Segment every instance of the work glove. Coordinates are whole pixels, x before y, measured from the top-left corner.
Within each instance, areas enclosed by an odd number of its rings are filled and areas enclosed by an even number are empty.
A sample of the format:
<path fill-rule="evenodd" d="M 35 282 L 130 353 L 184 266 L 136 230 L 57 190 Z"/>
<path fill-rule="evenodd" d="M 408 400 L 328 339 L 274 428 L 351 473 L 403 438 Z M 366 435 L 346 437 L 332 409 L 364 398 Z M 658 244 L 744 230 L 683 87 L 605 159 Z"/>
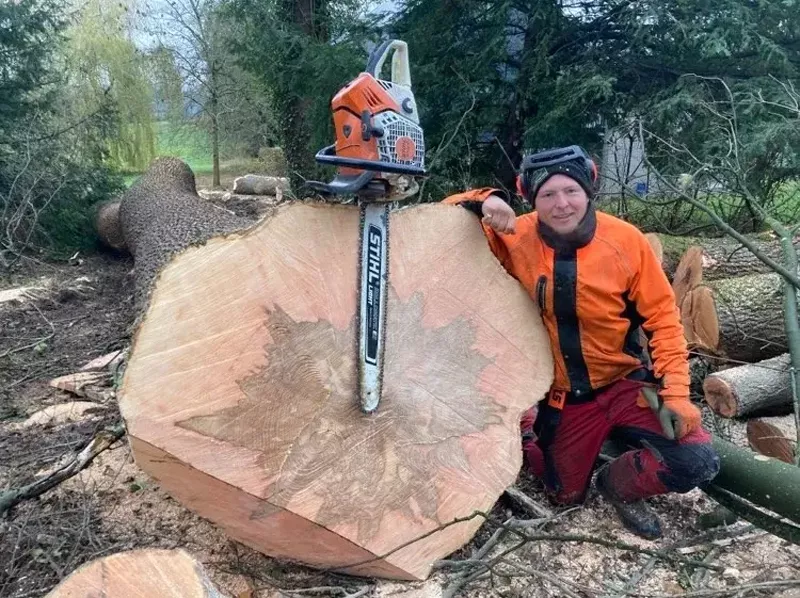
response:
<path fill-rule="evenodd" d="M 665 399 L 660 396 L 655 388 L 650 386 L 643 386 L 641 392 L 641 396 L 657 416 L 666 437 L 673 440 L 683 437 L 701 426 L 701 412 L 688 398 L 668 397 Z"/>

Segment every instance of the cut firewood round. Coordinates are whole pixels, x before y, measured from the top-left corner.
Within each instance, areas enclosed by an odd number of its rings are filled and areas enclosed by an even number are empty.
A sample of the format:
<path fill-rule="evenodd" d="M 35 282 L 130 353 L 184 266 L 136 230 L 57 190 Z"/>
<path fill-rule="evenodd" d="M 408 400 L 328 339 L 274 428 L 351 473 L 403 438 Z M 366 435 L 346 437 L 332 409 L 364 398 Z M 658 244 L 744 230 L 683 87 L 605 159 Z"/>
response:
<path fill-rule="evenodd" d="M 747 421 L 747 436 L 750 447 L 764 455 L 792 464 L 794 463 L 794 447 L 797 441 L 797 435 L 794 414 L 781 417 L 755 418 Z"/>
<path fill-rule="evenodd" d="M 680 305 L 680 314 L 686 340 L 690 349 L 713 353 L 718 351 L 720 340 L 720 334 L 713 293 L 708 287 L 699 286 L 686 293 Z"/>
<path fill-rule="evenodd" d="M 90 562 L 77 569 L 48 594 L 45 598 L 92 598 L 96 597 L 111 598 L 228 598 L 214 587 L 201 564 L 182 549 L 171 550 L 159 549 L 140 549 L 110 555 Z"/>
<path fill-rule="evenodd" d="M 723 370 L 709 375 L 704 382 L 703 388 L 706 402 L 714 412 L 724 417 L 740 417 L 768 409 L 789 411 L 793 403 L 789 370 L 790 364 L 790 355 L 784 355 L 752 364 L 747 364 Z"/>
<path fill-rule="evenodd" d="M 691 246 L 683 255 L 676 269 L 672 285 L 676 300 L 676 305 L 681 306 L 687 293 L 700 285 L 703 279 L 702 256 L 703 251 L 702 247 L 696 246 Z"/>
<path fill-rule="evenodd" d="M 180 502 L 223 528 L 230 536 L 269 555 L 357 575 L 421 580 L 429 575 L 434 562 L 462 547 L 484 522 L 475 512 L 488 510 L 516 478 L 521 462 L 519 423 L 521 412 L 542 399 L 552 380 L 553 364 L 548 338 L 534 303 L 491 253 L 475 216 L 458 206 L 419 205 L 392 212 L 390 219 L 389 283 L 383 396 L 376 412 L 367 416 L 359 409 L 356 356 L 359 213 L 358 207 L 297 203 L 283 205 L 252 229 L 217 237 L 181 252 L 159 271 L 132 347 L 120 393 L 120 405 L 137 464 Z M 176 244 L 169 239 L 160 244 L 171 252 Z M 146 244 L 136 242 L 136 261 Z M 150 265 L 143 275 L 155 281 Z"/>

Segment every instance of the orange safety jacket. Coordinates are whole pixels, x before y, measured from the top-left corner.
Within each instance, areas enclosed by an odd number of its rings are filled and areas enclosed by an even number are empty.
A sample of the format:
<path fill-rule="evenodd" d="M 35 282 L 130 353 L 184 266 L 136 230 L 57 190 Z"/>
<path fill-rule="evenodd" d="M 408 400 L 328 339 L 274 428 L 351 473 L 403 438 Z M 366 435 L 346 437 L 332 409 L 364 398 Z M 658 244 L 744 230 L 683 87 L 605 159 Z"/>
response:
<path fill-rule="evenodd" d="M 534 212 L 516 218 L 515 234 L 502 234 L 481 223 L 491 249 L 508 272 L 520 282 L 538 305 L 549 336 L 555 363 L 553 390 L 564 391 L 579 400 L 647 365 L 647 356 L 639 342 L 638 329 L 642 326 L 648 338 L 653 372 L 661 387 L 659 393 L 662 397 L 689 399 L 689 372 L 687 347 L 673 291 L 646 237 L 634 226 L 608 214 L 596 211 L 596 227 L 592 239 L 582 247 L 553 249 L 543 238 L 538 227 L 538 215 Z M 493 193 L 502 197 L 504 192 L 484 187 L 450 196 L 443 201 L 447 204 L 482 202 Z"/>

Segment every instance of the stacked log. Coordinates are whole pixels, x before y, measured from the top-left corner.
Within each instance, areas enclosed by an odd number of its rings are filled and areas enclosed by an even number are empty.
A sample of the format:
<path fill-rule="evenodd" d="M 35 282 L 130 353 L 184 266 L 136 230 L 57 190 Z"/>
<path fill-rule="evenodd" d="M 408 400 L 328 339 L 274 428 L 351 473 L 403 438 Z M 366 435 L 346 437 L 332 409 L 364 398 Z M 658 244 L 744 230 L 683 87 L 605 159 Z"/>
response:
<path fill-rule="evenodd" d="M 753 364 L 746 364 L 710 374 L 704 381 L 705 400 L 715 413 L 727 418 L 741 417 L 768 412 L 781 412 L 785 414 L 793 409 L 793 399 L 790 375 L 790 358 L 789 353 Z"/>
<path fill-rule="evenodd" d="M 793 464 L 797 434 L 794 424 L 794 398 L 790 374 L 791 362 L 784 312 L 784 282 L 779 275 L 771 271 L 748 250 L 734 251 L 732 242 L 718 241 L 686 247 L 673 272 L 672 284 L 689 348 L 725 364 L 717 371 L 708 372 L 702 382 L 702 393 L 708 406 L 718 415 L 727 418 L 751 418 L 747 425 L 748 442 L 755 451 Z M 759 248 L 775 259 L 781 260 L 779 242 L 760 239 Z M 784 418 L 792 424 L 779 430 L 768 420 L 754 418 L 778 414 L 792 414 Z M 662 243 L 664 247 L 672 247 L 675 243 Z M 665 268 L 669 260 L 665 253 Z"/>
<path fill-rule="evenodd" d="M 704 263 L 706 248 L 693 245 L 687 249 L 676 268 L 672 284 L 677 304 L 680 309 L 685 335 L 691 347 L 734 361 L 750 363 L 778 356 L 788 351 L 788 342 L 783 314 L 783 279 L 774 272 L 756 273 L 744 272 L 735 277 L 708 279 L 708 271 Z"/>

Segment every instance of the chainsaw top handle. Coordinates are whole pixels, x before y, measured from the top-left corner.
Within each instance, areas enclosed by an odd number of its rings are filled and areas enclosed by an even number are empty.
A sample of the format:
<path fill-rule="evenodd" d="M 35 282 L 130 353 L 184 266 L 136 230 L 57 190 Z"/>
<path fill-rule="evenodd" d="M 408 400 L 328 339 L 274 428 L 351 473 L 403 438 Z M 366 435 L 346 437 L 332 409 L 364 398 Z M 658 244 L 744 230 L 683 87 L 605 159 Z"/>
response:
<path fill-rule="evenodd" d="M 371 54 L 367 63 L 366 71 L 376 79 L 380 79 L 380 73 L 389 52 L 394 49 L 392 60 L 392 70 L 391 81 L 396 84 L 411 87 L 411 81 L 408 57 L 408 48 L 406 42 L 399 40 L 386 40 L 379 45 Z"/>

